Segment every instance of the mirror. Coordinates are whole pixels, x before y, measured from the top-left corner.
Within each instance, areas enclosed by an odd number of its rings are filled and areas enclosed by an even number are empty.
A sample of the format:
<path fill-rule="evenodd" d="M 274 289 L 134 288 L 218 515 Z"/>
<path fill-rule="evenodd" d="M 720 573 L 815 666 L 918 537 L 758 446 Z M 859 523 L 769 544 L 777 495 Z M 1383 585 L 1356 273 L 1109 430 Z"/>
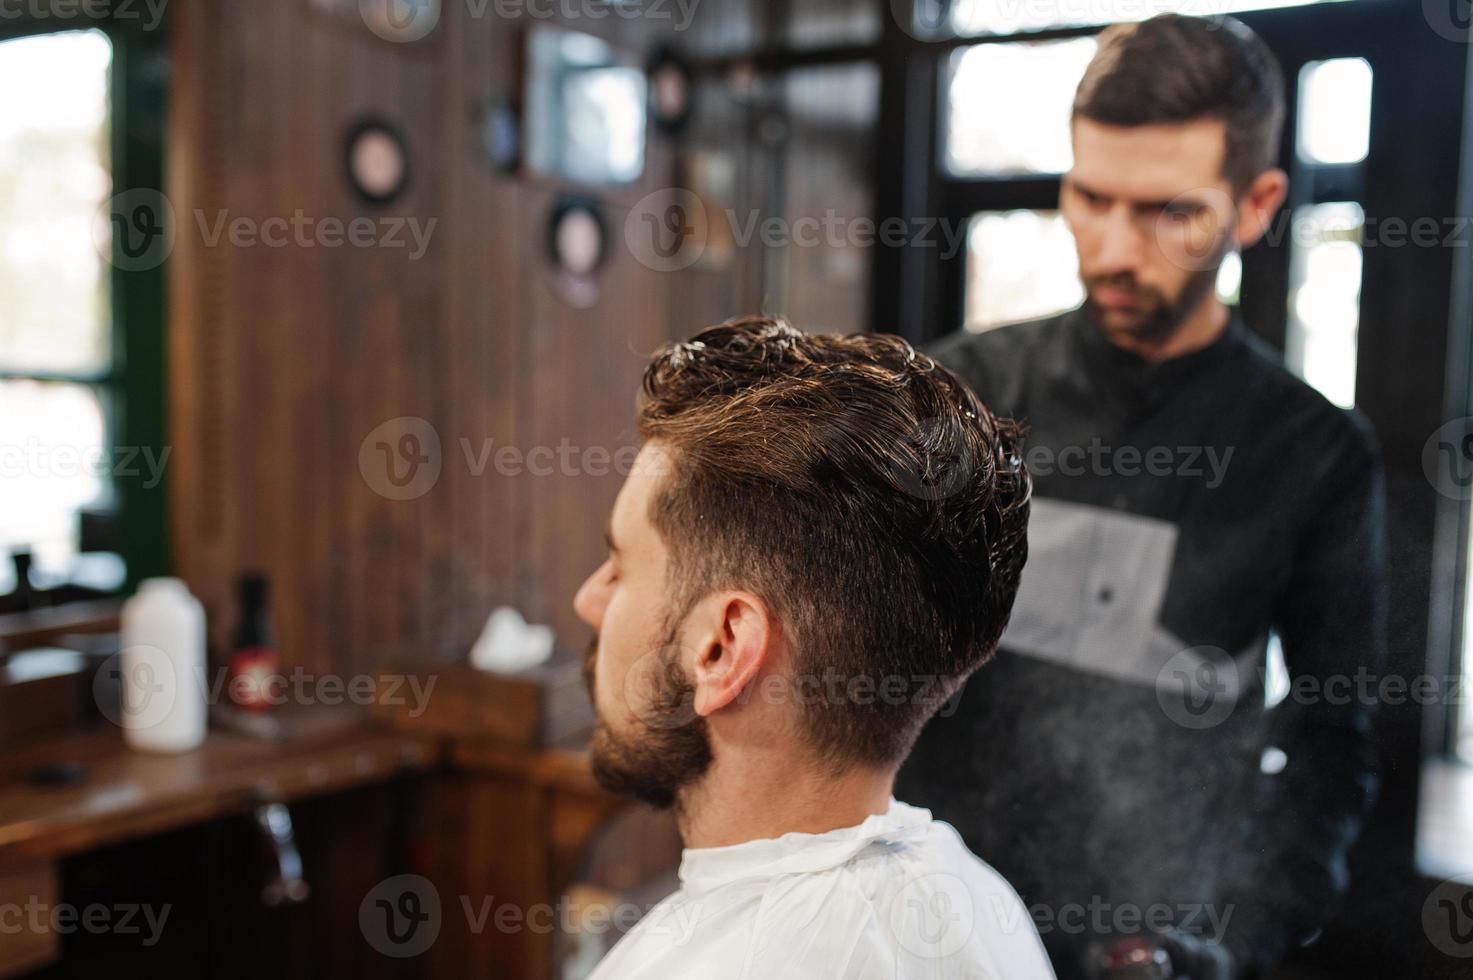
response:
<path fill-rule="evenodd" d="M 670 47 L 661 47 L 656 50 L 649 61 L 646 72 L 650 89 L 650 114 L 657 128 L 667 134 L 676 134 L 683 128 L 690 118 L 693 83 L 692 72 L 687 62 Z"/>
<path fill-rule="evenodd" d="M 345 157 L 348 176 L 355 193 L 364 201 L 373 204 L 388 204 L 397 198 L 407 185 L 409 176 L 409 158 L 405 140 L 393 126 L 381 120 L 371 118 L 360 121 L 352 127 L 345 142 Z"/>
<path fill-rule="evenodd" d="M 603 41 L 588 34 L 538 27 L 529 36 L 526 119 L 527 164 L 532 170 L 590 185 L 628 184 L 639 179 L 643 171 L 646 117 L 646 81 L 644 71 Z"/>

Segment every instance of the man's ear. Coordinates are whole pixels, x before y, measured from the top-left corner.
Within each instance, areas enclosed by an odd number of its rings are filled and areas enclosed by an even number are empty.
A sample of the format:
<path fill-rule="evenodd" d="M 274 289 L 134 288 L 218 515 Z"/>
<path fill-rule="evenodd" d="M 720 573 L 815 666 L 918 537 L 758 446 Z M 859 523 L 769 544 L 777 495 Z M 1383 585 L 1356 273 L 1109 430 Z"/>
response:
<path fill-rule="evenodd" d="M 750 593 L 734 592 L 718 596 L 711 613 L 711 629 L 702 638 L 694 666 L 695 696 L 693 707 L 700 716 L 708 716 L 732 703 L 757 676 L 771 655 L 775 632 L 770 612 L 764 602 Z"/>
<path fill-rule="evenodd" d="M 1282 169 L 1272 168 L 1258 175 L 1240 198 L 1238 205 L 1237 243 L 1240 250 L 1246 249 L 1257 243 L 1267 231 L 1286 198 L 1289 183 L 1288 176 Z"/>

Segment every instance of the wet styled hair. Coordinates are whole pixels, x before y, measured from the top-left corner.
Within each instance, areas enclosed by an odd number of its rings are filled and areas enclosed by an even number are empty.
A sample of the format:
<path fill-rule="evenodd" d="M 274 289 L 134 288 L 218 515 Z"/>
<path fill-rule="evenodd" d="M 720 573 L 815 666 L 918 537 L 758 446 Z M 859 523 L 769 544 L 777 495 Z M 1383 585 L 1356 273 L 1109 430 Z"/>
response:
<path fill-rule="evenodd" d="M 758 595 L 774 609 L 795 659 L 801 723 L 820 759 L 835 767 L 896 764 L 905 757 L 924 722 L 994 650 L 1007 623 L 1024 563 L 1031 483 L 1019 457 L 1020 427 L 994 415 L 958 377 L 895 335 L 808 335 L 773 317 L 749 316 L 722 323 L 662 351 L 646 369 L 639 406 L 639 435 L 668 449 L 673 463 L 652 498 L 649 517 L 670 550 L 673 605 L 684 608 L 715 589 L 742 588 Z"/>

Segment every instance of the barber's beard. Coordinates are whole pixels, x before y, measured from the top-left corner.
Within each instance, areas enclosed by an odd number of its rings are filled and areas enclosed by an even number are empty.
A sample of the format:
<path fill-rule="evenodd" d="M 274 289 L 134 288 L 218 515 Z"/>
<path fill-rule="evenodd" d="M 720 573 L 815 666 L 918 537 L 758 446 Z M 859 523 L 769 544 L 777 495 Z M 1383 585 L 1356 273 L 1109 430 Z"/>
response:
<path fill-rule="evenodd" d="M 1087 303 L 1097 323 L 1109 334 L 1118 334 L 1162 342 L 1178 330 L 1190 314 L 1195 311 L 1216 283 L 1218 269 L 1214 268 L 1192 271 L 1176 297 L 1170 297 L 1158 289 L 1141 285 L 1131 274 L 1091 277 L 1085 280 Z M 1132 291 L 1139 297 L 1138 309 L 1127 316 L 1116 310 L 1110 310 L 1096 303 L 1093 297 L 1097 289 L 1105 286 Z"/>
<path fill-rule="evenodd" d="M 626 685 L 626 696 L 635 704 L 638 733 L 616 734 L 601 717 L 596 719 L 590 745 L 592 769 L 597 782 L 609 792 L 631 796 L 662 810 L 675 806 L 679 792 L 697 781 L 708 770 L 712 757 L 706 720 L 693 711 L 694 687 L 680 666 L 675 626 L 670 626 L 653 657 L 647 658 L 633 668 L 642 673 Z M 584 675 L 590 696 L 597 705 L 594 664 L 599 639 L 595 635 L 584 657 Z"/>

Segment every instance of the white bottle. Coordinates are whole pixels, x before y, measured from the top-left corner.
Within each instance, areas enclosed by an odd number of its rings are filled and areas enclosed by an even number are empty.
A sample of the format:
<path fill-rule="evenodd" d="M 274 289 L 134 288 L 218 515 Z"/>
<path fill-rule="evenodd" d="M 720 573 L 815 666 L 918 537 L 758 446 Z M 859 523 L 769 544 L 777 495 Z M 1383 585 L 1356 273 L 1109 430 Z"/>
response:
<path fill-rule="evenodd" d="M 152 752 L 184 752 L 202 744 L 207 728 L 205 661 L 206 630 L 203 608 L 178 578 L 153 578 L 142 581 L 138 592 L 124 603 L 121 615 L 121 703 L 119 717 L 125 741 L 134 749 Z"/>

